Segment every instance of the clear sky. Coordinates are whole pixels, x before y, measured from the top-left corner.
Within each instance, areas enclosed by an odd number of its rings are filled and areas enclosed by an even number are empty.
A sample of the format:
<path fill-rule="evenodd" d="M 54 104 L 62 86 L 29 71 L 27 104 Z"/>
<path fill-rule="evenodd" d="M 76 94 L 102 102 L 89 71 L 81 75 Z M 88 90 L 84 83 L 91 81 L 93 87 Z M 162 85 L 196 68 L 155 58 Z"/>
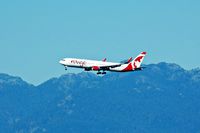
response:
<path fill-rule="evenodd" d="M 30 83 L 38 84 L 52 77 L 66 73 L 63 67 L 57 63 L 62 57 L 71 57 L 95 59 L 101 60 L 105 57 L 110 61 L 119 61 L 136 55 L 142 51 L 147 51 L 148 55 L 144 62 L 146 64 L 150 63 L 167 62 L 176 63 L 187 69 L 192 69 L 200 66 L 199 56 L 200 46 L 200 0 L 155 0 L 112 0 L 34 0 L 30 1 L 26 0 L 2 0 L 0 4 L 0 73 L 6 73 L 19 76 Z M 78 70 L 70 69 L 69 72 L 82 71 Z"/>

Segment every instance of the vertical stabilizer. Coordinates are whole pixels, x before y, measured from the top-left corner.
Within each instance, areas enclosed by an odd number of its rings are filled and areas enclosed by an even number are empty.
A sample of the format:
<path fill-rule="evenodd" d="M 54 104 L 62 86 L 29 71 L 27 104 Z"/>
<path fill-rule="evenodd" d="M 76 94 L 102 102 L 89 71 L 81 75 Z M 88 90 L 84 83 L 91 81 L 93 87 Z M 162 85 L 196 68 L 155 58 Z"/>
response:
<path fill-rule="evenodd" d="M 145 52 L 143 52 L 137 56 L 132 62 L 132 65 L 134 69 L 140 68 L 141 65 L 144 59 L 144 58 L 147 53 Z"/>

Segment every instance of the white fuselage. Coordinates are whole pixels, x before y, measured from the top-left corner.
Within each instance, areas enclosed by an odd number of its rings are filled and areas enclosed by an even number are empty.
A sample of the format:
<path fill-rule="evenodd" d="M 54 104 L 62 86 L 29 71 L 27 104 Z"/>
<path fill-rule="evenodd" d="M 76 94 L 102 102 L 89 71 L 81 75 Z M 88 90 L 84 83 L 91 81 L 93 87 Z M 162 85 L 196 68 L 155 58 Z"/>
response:
<path fill-rule="evenodd" d="M 127 65 L 126 64 L 122 64 L 122 66 L 120 63 L 108 62 L 101 61 L 91 60 L 84 59 L 70 58 L 65 58 L 59 62 L 61 64 L 67 67 L 85 68 L 93 67 L 98 66 L 98 67 L 109 66 L 107 67 L 110 68 L 106 71 L 123 71 L 126 67 Z M 109 67 L 110 66 L 118 66 L 113 68 L 111 67 Z"/>

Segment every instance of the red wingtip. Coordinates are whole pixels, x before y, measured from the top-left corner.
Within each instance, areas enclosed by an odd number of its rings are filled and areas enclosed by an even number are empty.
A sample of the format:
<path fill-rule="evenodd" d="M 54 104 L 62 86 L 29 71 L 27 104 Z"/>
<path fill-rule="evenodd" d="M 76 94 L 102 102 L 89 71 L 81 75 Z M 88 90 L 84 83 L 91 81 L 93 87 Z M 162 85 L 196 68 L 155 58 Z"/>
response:
<path fill-rule="evenodd" d="M 101 61 L 106 62 L 107 59 L 105 58 Z"/>
<path fill-rule="evenodd" d="M 143 52 L 140 54 L 142 54 L 146 55 L 147 53 L 148 52 Z"/>

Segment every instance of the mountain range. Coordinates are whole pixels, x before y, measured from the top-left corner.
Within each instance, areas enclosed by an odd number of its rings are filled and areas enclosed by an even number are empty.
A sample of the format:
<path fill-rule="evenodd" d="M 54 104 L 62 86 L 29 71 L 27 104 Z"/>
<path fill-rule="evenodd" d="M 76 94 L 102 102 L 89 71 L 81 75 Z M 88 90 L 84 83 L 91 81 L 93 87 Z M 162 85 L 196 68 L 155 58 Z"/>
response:
<path fill-rule="evenodd" d="M 157 64 L 152 64 L 146 65 L 146 70 L 127 73 L 109 73 L 105 76 L 101 76 L 88 72 L 84 72 L 77 74 L 66 74 L 56 78 L 52 78 L 42 84 L 35 86 L 24 81 L 20 77 L 16 77 L 5 74 L 0 74 L 0 132 L 3 133 L 85 133 L 200 133 L 200 68 L 190 70 L 186 70 L 176 64 L 162 62 Z"/>

